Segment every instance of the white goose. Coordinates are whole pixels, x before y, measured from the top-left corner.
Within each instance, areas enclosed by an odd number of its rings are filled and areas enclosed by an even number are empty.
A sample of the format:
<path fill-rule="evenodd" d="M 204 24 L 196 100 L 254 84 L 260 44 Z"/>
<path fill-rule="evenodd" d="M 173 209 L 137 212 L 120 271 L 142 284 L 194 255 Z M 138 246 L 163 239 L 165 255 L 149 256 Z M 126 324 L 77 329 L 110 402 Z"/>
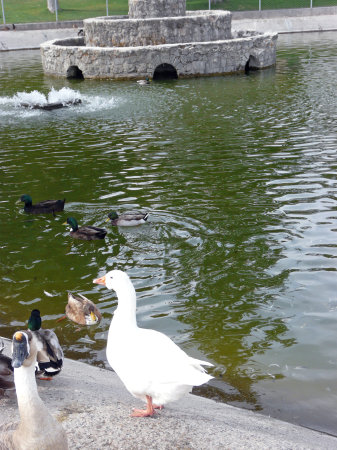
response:
<path fill-rule="evenodd" d="M 109 363 L 123 382 L 132 395 L 143 400 L 147 403 L 146 410 L 133 410 L 132 417 L 142 417 L 154 415 L 154 408 L 160 408 L 168 402 L 177 400 L 183 395 L 188 393 L 193 386 L 198 386 L 207 382 L 213 377 L 207 374 L 202 366 L 212 366 L 212 364 L 190 357 L 165 335 L 155 330 L 138 328 L 136 318 L 136 292 L 128 275 L 124 272 L 117 270 L 112 270 L 102 277 L 94 280 L 94 283 L 105 285 L 109 289 L 115 290 L 118 298 L 118 305 L 110 326 L 107 345 L 107 358 Z"/>
<path fill-rule="evenodd" d="M 14 378 L 20 417 L 20 422 L 17 429 L 11 434 L 7 434 L 3 441 L 0 445 L 7 445 L 7 448 L 12 448 L 20 450 L 42 449 L 47 450 L 64 450 L 68 449 L 67 439 L 66 434 L 62 426 L 52 417 L 47 408 L 40 398 L 38 394 L 35 376 L 35 366 L 37 354 L 42 348 L 41 343 L 33 332 L 28 331 L 20 331 L 15 333 L 12 340 L 12 364 L 14 368 Z"/>

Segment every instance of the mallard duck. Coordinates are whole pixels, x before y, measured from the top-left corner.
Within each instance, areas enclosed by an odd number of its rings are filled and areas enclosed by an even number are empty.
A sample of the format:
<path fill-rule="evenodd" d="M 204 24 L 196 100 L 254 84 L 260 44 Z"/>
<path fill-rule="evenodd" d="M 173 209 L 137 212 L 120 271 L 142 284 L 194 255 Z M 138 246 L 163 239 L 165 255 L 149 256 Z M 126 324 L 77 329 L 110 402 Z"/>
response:
<path fill-rule="evenodd" d="M 37 373 L 40 379 L 50 380 L 54 376 L 60 373 L 62 369 L 64 356 L 56 334 L 52 330 L 41 328 L 42 322 L 39 310 L 35 309 L 31 312 L 30 318 L 28 320 L 28 329 L 36 335 L 36 338 L 40 343 L 41 350 L 38 351 L 37 356 Z"/>
<path fill-rule="evenodd" d="M 61 424 L 54 419 L 38 394 L 35 376 L 35 366 L 37 355 L 42 349 L 36 334 L 28 330 L 29 331 L 19 331 L 14 334 L 12 341 L 12 364 L 14 368 L 14 378 L 20 418 L 20 422 L 17 428 L 14 432 L 6 434 L 0 443 L 0 448 L 27 449 L 46 449 L 64 450 L 68 449 L 67 436 Z"/>
<path fill-rule="evenodd" d="M 81 294 L 75 294 L 68 291 L 68 303 L 65 310 L 66 316 L 72 321 L 81 325 L 93 325 L 99 323 L 102 317 L 100 312 L 96 305 L 90 300 Z"/>
<path fill-rule="evenodd" d="M 144 213 L 136 211 L 132 211 L 124 213 L 120 215 L 118 215 L 116 211 L 113 211 L 108 214 L 108 218 L 106 221 L 110 220 L 113 225 L 124 226 L 136 226 L 142 224 L 143 224 L 147 221 L 149 214 L 150 213 Z"/>
<path fill-rule="evenodd" d="M 186 353 L 177 346 L 172 340 L 162 333 L 154 330 L 138 328 L 136 318 L 136 292 L 128 275 L 124 271 L 114 270 L 99 278 L 94 280 L 94 283 L 105 285 L 108 289 L 112 289 L 116 292 L 118 299 L 118 305 L 111 322 L 108 337 L 106 354 L 109 363 L 132 395 L 143 400 L 147 403 L 146 409 L 134 410 L 131 416 L 136 417 L 152 416 L 156 407 L 161 408 L 165 403 L 177 400 L 183 395 L 189 392 L 193 386 L 198 386 L 205 383 L 213 377 L 207 374 L 202 366 L 212 366 L 212 364 L 189 357 Z"/>
<path fill-rule="evenodd" d="M 13 390 L 15 389 L 14 378 L 13 368 L 11 362 L 11 358 L 8 357 L 2 353 L 4 348 L 4 344 L 1 340 L 0 347 L 0 396 L 4 394 L 6 390 Z"/>
<path fill-rule="evenodd" d="M 137 84 L 142 85 L 150 85 L 150 81 L 148 76 L 146 76 L 144 80 L 137 80 Z"/>
<path fill-rule="evenodd" d="M 25 194 L 21 196 L 20 201 L 25 203 L 24 207 L 24 211 L 28 213 L 35 214 L 40 214 L 51 213 L 55 215 L 56 212 L 59 212 L 64 210 L 65 199 L 61 200 L 50 200 L 42 201 L 33 205 L 32 203 L 32 199 L 30 195 Z"/>
<path fill-rule="evenodd" d="M 78 224 L 75 218 L 71 217 L 68 217 L 65 225 L 69 224 L 71 227 L 70 236 L 77 239 L 88 240 L 104 239 L 107 233 L 107 230 L 100 228 L 92 226 L 86 226 L 78 227 Z"/>

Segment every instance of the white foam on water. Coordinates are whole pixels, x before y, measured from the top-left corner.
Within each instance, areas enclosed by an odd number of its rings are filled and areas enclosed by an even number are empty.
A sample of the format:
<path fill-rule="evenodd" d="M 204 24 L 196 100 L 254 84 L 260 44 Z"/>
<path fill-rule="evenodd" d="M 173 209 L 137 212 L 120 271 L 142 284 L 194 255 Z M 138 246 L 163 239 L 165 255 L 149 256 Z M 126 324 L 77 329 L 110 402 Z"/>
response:
<path fill-rule="evenodd" d="M 120 102 L 120 101 L 113 97 L 110 98 L 101 96 L 93 96 L 85 95 L 82 100 L 86 105 L 86 109 L 93 111 L 109 109 L 115 108 Z"/>
<path fill-rule="evenodd" d="M 66 87 L 64 87 L 59 90 L 51 89 L 47 95 L 47 96 L 41 92 L 34 90 L 30 92 L 18 92 L 12 97 L 0 97 L 0 105 L 10 105 L 19 106 L 23 103 L 29 105 L 40 105 L 42 106 L 48 103 L 60 103 L 64 104 L 80 99 L 81 96 L 79 92 Z"/>
<path fill-rule="evenodd" d="M 38 90 L 18 92 L 11 97 L 8 96 L 0 97 L 0 117 L 6 117 L 25 118 L 38 115 L 45 113 L 38 109 L 33 109 L 34 105 L 42 106 L 51 103 L 61 103 L 67 106 L 76 100 L 80 99 L 84 108 L 78 105 L 71 109 L 73 115 L 77 113 L 81 114 L 101 111 L 112 110 L 124 103 L 122 99 L 111 96 L 97 95 L 84 95 L 79 92 L 68 87 L 64 87 L 58 90 L 52 88 L 46 95 Z M 68 107 L 61 111 L 69 111 Z M 25 107 L 21 106 L 25 103 Z"/>
<path fill-rule="evenodd" d="M 18 106 L 22 103 L 31 104 L 32 106 L 35 105 L 44 105 L 47 103 L 47 99 L 45 95 L 42 93 L 36 90 L 29 92 L 19 92 L 13 96 L 14 104 Z"/>
<path fill-rule="evenodd" d="M 63 103 L 63 104 L 75 101 L 76 99 L 80 99 L 82 97 L 81 96 L 80 92 L 71 89 L 67 87 L 64 87 L 59 90 L 58 91 L 53 88 L 51 90 L 48 94 L 48 103 Z"/>
<path fill-rule="evenodd" d="M 6 97 L 0 97 L 0 105 L 2 105 L 13 104 L 14 102 L 13 98 L 12 97 L 8 97 L 4 96 Z"/>

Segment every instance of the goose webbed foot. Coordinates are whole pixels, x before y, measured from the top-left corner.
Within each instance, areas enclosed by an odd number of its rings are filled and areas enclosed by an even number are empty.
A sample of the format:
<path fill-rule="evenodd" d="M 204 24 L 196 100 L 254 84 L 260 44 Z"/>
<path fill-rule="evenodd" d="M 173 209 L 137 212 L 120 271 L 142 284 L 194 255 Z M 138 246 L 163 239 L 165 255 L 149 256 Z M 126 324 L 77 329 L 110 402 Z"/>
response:
<path fill-rule="evenodd" d="M 159 408 L 161 409 L 162 408 L 156 405 L 153 405 L 152 401 L 152 397 L 147 395 L 146 397 L 147 401 L 147 405 L 146 409 L 133 409 L 133 411 L 131 415 L 131 417 L 144 417 L 153 416 L 155 413 L 155 408 Z"/>

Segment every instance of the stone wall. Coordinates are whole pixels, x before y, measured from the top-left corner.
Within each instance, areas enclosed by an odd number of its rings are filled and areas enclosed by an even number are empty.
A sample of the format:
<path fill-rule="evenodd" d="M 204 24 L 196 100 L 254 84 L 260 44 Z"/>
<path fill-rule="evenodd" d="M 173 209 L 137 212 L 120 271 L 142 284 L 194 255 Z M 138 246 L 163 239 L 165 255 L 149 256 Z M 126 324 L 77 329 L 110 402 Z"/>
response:
<path fill-rule="evenodd" d="M 192 42 L 201 42 L 214 41 L 228 39 L 231 37 L 231 13 L 227 11 L 210 11 L 203 14 L 191 15 L 180 17 L 159 18 L 132 20 L 120 20 L 105 18 L 96 18 L 84 20 L 85 37 L 87 46 L 96 47 L 123 47 L 157 45 Z"/>
<path fill-rule="evenodd" d="M 77 46 L 72 46 L 74 41 L 67 39 L 50 41 L 41 45 L 42 62 L 45 73 L 65 77 L 69 67 L 76 66 L 82 71 L 84 78 L 136 79 L 148 76 L 152 78 L 156 68 L 162 64 L 170 64 L 176 69 L 178 77 L 185 77 L 231 73 L 245 70 L 248 60 L 251 67 L 264 68 L 273 65 L 276 59 L 276 49 L 277 33 L 262 34 L 245 32 L 242 36 L 238 35 L 237 39 L 231 39 L 213 42 L 202 42 L 183 44 L 171 44 L 142 47 L 136 47 L 96 48 L 83 46 L 83 38 L 77 38 Z"/>
<path fill-rule="evenodd" d="M 186 0 L 129 0 L 129 18 L 132 19 L 150 18 L 159 17 L 163 17 L 184 16 L 186 11 Z"/>

